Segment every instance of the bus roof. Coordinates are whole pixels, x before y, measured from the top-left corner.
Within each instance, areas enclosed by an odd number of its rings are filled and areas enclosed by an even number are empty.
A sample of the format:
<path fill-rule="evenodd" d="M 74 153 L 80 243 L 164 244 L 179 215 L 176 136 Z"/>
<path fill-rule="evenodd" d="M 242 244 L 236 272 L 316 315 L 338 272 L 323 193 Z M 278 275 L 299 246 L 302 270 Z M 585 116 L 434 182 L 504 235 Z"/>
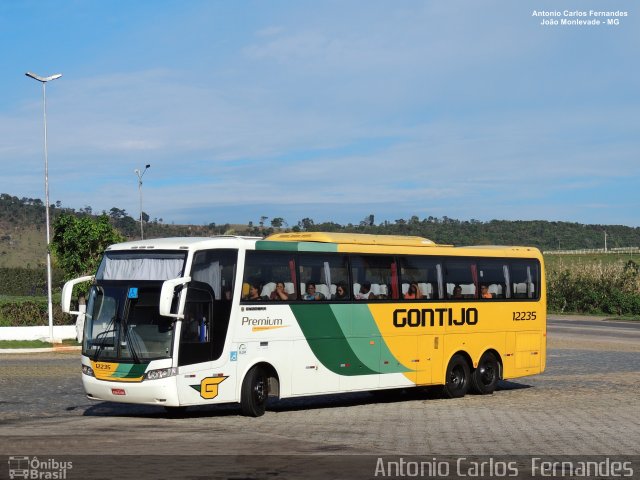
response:
<path fill-rule="evenodd" d="M 414 236 L 382 235 L 324 232 L 290 232 L 273 234 L 265 238 L 244 236 L 188 237 L 176 237 L 139 240 L 120 243 L 109 246 L 106 251 L 196 250 L 218 248 L 242 248 L 262 250 L 313 252 L 367 252 L 374 253 L 439 254 L 446 249 L 448 255 L 512 256 L 539 255 L 539 251 L 535 247 L 515 246 L 496 246 L 492 245 L 455 247 L 451 245 L 438 244 L 426 238 Z"/>
<path fill-rule="evenodd" d="M 261 240 L 261 237 L 224 236 L 219 236 L 215 237 L 180 237 L 158 238 L 133 241 L 125 242 L 111 245 L 106 250 L 110 251 L 117 250 L 189 250 L 195 246 L 200 247 L 204 244 L 210 243 L 213 244 L 223 241 L 234 241 L 243 240 L 252 241 Z"/>
<path fill-rule="evenodd" d="M 292 233 L 283 233 L 273 234 L 264 239 L 267 241 L 290 242 L 312 242 L 327 243 L 346 244 L 369 245 L 402 246 L 414 246 L 418 247 L 429 246 L 438 246 L 432 241 L 422 237 L 413 236 L 381 235 L 346 233 L 318 232 L 294 232 Z"/>
<path fill-rule="evenodd" d="M 329 251 L 383 253 L 428 254 L 438 254 L 443 253 L 464 256 L 471 255 L 506 256 L 540 255 L 535 247 L 515 246 L 472 246 L 455 248 L 451 245 L 438 244 L 426 238 L 414 236 L 382 235 L 324 232 L 291 232 L 274 234 L 256 242 L 255 246 L 256 250 L 283 250 L 317 252 Z"/>

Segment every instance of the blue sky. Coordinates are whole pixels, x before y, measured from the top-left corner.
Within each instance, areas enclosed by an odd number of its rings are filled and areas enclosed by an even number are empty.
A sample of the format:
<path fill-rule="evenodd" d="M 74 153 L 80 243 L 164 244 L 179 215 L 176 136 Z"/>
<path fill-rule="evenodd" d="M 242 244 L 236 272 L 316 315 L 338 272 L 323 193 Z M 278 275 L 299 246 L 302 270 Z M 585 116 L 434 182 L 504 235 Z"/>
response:
<path fill-rule="evenodd" d="M 50 199 L 77 209 L 90 204 L 96 212 L 116 206 L 138 215 L 137 178 L 133 169 L 152 164 L 144 179 L 144 209 L 151 217 L 177 223 L 256 223 L 261 216 L 282 217 L 292 224 L 305 217 L 346 224 L 374 214 L 377 222 L 412 217 L 445 216 L 462 219 L 537 219 L 640 226 L 640 10 L 634 2 L 610 0 L 321 1 L 54 1 L 0 2 L 0 164 L 0 192 L 23 197 L 44 198 L 41 86 L 23 73 L 64 74 L 47 87 Z M 628 11 L 617 26 L 541 26 L 533 10 Z"/>

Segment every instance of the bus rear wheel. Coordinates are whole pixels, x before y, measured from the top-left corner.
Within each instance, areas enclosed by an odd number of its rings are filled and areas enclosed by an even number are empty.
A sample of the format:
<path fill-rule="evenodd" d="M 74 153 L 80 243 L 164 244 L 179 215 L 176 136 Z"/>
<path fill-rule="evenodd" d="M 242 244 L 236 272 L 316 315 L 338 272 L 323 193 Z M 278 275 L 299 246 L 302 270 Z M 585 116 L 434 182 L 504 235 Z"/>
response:
<path fill-rule="evenodd" d="M 243 414 L 247 416 L 256 417 L 262 416 L 265 412 L 266 403 L 268 396 L 268 378 L 263 368 L 255 366 L 246 375 L 243 382 L 241 392 L 241 409 Z"/>
<path fill-rule="evenodd" d="M 485 352 L 482 356 L 477 366 L 472 375 L 472 388 L 474 392 L 483 395 L 492 394 L 496 389 L 499 378 L 499 364 L 495 355 L 491 352 Z"/>
<path fill-rule="evenodd" d="M 445 395 L 450 398 L 461 398 L 468 392 L 470 385 L 470 369 L 468 364 L 464 357 L 456 353 L 451 359 L 448 365 L 446 373 L 446 382 L 443 390 Z"/>

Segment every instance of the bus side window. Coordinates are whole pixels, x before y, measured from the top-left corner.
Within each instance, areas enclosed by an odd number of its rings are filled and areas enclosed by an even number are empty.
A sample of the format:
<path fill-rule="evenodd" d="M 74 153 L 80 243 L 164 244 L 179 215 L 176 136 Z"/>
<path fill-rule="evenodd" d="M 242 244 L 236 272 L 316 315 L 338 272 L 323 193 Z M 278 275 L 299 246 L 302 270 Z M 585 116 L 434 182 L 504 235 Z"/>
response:
<path fill-rule="evenodd" d="M 478 260 L 478 274 L 481 287 L 486 286 L 486 290 L 490 294 L 492 299 L 499 299 L 506 298 L 507 270 L 507 266 L 505 262 L 501 260 Z"/>
<path fill-rule="evenodd" d="M 445 263 L 444 275 L 447 286 L 447 296 L 451 299 L 473 299 L 477 298 L 478 290 L 476 287 L 478 283 L 478 279 L 477 266 L 472 258 L 458 258 L 454 259 L 448 259 Z"/>
<path fill-rule="evenodd" d="M 310 253 L 300 254 L 299 260 L 298 271 L 301 295 L 306 296 L 311 295 L 307 291 L 307 284 L 315 284 L 315 293 L 318 294 L 318 298 L 324 301 L 333 300 L 345 300 L 349 299 L 349 293 L 347 290 L 341 298 L 336 298 L 337 285 L 348 284 L 348 259 L 346 255 L 334 253 L 322 253 L 314 254 Z"/>
<path fill-rule="evenodd" d="M 399 299 L 401 287 L 398 277 L 398 265 L 394 256 L 382 255 L 353 255 L 351 258 L 351 272 L 353 283 L 353 290 L 355 298 L 361 300 L 370 300 Z"/>
<path fill-rule="evenodd" d="M 194 259 L 191 271 L 191 275 L 193 280 L 205 283 L 209 285 L 213 291 L 215 300 L 232 300 L 237 254 L 237 250 L 204 250 L 198 252 L 194 255 Z"/>
<path fill-rule="evenodd" d="M 400 272 L 400 277 L 402 282 L 401 291 L 402 299 L 406 296 L 409 291 L 411 283 L 416 283 L 419 289 L 418 298 L 423 300 L 430 299 L 437 299 L 441 298 L 440 293 L 443 289 L 440 284 L 441 260 L 437 258 L 433 258 L 420 256 L 399 256 L 398 261 Z M 409 298 L 414 302 L 413 298 Z"/>
<path fill-rule="evenodd" d="M 532 260 L 520 260 L 518 261 L 512 261 L 510 265 L 510 285 L 513 298 L 520 298 L 539 299 L 539 266 L 537 262 Z"/>
<path fill-rule="evenodd" d="M 243 288 L 242 297 L 242 301 L 252 301 L 249 297 L 249 285 L 255 285 L 258 289 L 258 294 L 263 301 L 276 300 L 274 293 L 278 283 L 283 283 L 285 292 L 287 293 L 289 301 L 297 299 L 298 295 L 296 291 L 297 279 L 295 259 L 291 253 L 283 252 L 259 251 L 248 251 L 246 257 L 243 282 L 248 286 Z M 285 301 L 279 297 L 278 301 Z"/>

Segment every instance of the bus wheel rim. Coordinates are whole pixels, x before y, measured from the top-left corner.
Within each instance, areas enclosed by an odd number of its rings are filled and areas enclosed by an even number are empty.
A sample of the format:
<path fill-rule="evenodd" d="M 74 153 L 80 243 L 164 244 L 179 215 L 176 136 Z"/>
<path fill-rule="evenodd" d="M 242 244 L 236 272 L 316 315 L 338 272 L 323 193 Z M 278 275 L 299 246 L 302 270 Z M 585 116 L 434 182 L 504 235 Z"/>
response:
<path fill-rule="evenodd" d="M 464 384 L 464 373 L 462 367 L 458 366 L 456 366 L 456 367 L 452 369 L 451 376 L 450 378 L 452 386 L 457 389 L 462 387 Z"/>
<path fill-rule="evenodd" d="M 495 371 L 492 365 L 488 364 L 484 364 L 481 368 L 480 373 L 480 377 L 481 381 L 484 385 L 488 385 L 492 384 L 495 378 Z"/>
<path fill-rule="evenodd" d="M 260 378 L 256 383 L 254 388 L 254 392 L 256 400 L 259 402 L 263 402 L 266 398 L 266 387 L 265 380 L 264 378 Z"/>

